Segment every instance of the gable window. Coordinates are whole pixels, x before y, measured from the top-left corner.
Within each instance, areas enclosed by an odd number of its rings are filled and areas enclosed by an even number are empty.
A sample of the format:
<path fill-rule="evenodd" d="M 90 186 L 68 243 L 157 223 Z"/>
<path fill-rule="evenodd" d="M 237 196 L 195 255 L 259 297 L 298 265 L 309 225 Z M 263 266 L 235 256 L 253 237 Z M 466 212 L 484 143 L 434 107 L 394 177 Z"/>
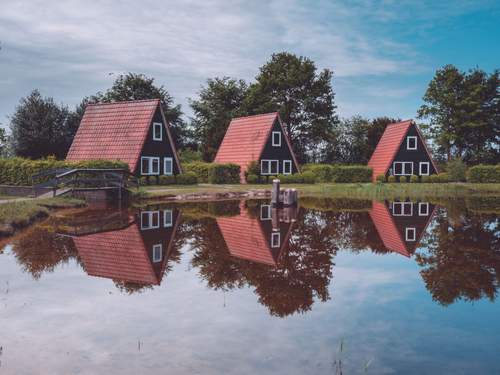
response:
<path fill-rule="evenodd" d="M 393 202 L 392 207 L 393 212 L 393 216 L 412 216 L 413 212 L 413 203 L 411 202 Z"/>
<path fill-rule="evenodd" d="M 162 244 L 157 244 L 153 245 L 153 263 L 161 262 L 162 258 Z"/>
<path fill-rule="evenodd" d="M 429 203 L 427 202 L 419 202 L 418 207 L 418 212 L 419 216 L 428 216 L 429 214 Z"/>
<path fill-rule="evenodd" d="M 144 156 L 146 157 L 141 157 L 141 175 L 159 175 L 160 163 L 160 158 L 158 157 L 148 157 Z"/>
<path fill-rule="evenodd" d="M 273 131 L 272 134 L 272 146 L 279 147 L 277 146 L 281 146 L 281 132 L 277 131 Z"/>
<path fill-rule="evenodd" d="M 278 160 L 261 160 L 261 174 L 264 175 L 276 175 L 279 173 L 278 168 L 279 165 Z"/>
<path fill-rule="evenodd" d="M 172 210 L 164 210 L 163 213 L 163 217 L 164 221 L 163 223 L 164 227 L 172 227 L 173 221 L 173 215 Z"/>
<path fill-rule="evenodd" d="M 271 247 L 274 248 L 280 247 L 280 232 L 273 232 L 271 235 Z"/>
<path fill-rule="evenodd" d="M 288 175 L 292 173 L 292 164 L 291 160 L 283 160 L 283 173 L 284 175 Z"/>
<path fill-rule="evenodd" d="M 170 157 L 165 157 L 164 160 L 164 175 L 172 175 L 173 173 L 173 159 Z"/>
<path fill-rule="evenodd" d="M 159 228 L 159 211 L 144 211 L 142 212 L 141 213 L 141 230 L 143 230 L 154 229 Z"/>
<path fill-rule="evenodd" d="M 415 136 L 408 136 L 407 139 L 407 150 L 417 150 L 417 137 Z"/>
<path fill-rule="evenodd" d="M 429 175 L 429 170 L 430 170 L 429 166 L 429 162 L 420 162 L 419 165 L 419 175 Z"/>
<path fill-rule="evenodd" d="M 407 227 L 409 228 L 405 228 L 405 237 L 406 241 L 416 241 L 416 228 L 412 227 Z"/>
<path fill-rule="evenodd" d="M 162 139 L 163 126 L 162 123 L 154 122 L 153 125 L 153 140 L 157 141 L 161 141 Z"/>
<path fill-rule="evenodd" d="M 393 165 L 393 173 L 395 176 L 408 175 L 412 175 L 413 173 L 413 162 L 394 162 Z"/>
<path fill-rule="evenodd" d="M 269 205 L 261 205 L 260 210 L 260 218 L 262 221 L 265 220 L 270 220 L 272 219 L 271 210 L 271 206 Z"/>

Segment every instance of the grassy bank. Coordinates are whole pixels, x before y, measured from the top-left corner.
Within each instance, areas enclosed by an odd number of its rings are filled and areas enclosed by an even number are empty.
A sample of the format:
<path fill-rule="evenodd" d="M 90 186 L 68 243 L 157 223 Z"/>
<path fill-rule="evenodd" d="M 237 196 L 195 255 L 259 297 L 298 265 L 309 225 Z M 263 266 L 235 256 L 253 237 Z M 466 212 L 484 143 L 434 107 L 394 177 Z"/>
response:
<path fill-rule="evenodd" d="M 12 235 L 16 230 L 26 227 L 38 219 L 46 217 L 51 209 L 70 208 L 83 206 L 84 202 L 81 200 L 70 198 L 62 198 L 35 199 L 5 203 L 0 205 L 0 236 Z"/>
<path fill-rule="evenodd" d="M 292 187 L 297 189 L 301 196 L 313 196 L 334 198 L 384 199 L 405 197 L 414 198 L 428 197 L 441 198 L 454 198 L 474 196 L 500 196 L 500 184 L 482 184 L 460 183 L 432 184 L 413 184 L 407 183 L 387 184 L 356 183 L 350 184 L 321 183 L 317 184 L 300 184 L 282 185 L 282 187 Z M 214 194 L 260 190 L 269 190 L 271 185 L 220 185 L 200 184 L 198 185 L 165 187 L 167 186 L 153 186 L 145 187 L 140 195 L 146 198 L 168 198 L 173 196 L 193 194 Z"/>

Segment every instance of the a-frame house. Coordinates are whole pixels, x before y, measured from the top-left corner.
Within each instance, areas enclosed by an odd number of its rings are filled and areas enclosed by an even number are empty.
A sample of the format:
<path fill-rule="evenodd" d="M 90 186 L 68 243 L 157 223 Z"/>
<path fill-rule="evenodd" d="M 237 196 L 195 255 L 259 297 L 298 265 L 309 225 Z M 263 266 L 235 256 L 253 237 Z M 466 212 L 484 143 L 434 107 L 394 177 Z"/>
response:
<path fill-rule="evenodd" d="M 291 144 L 278 113 L 274 112 L 265 114 L 236 118 L 231 121 L 215 158 L 214 163 L 232 163 L 240 165 L 240 182 L 245 183 L 245 174 L 251 161 L 256 161 L 259 166 L 261 175 L 293 174 L 299 172 L 299 165 L 296 158 Z"/>
<path fill-rule="evenodd" d="M 128 164 L 131 172 L 138 176 L 153 176 L 177 174 L 181 173 L 181 167 L 169 126 L 162 109 L 160 99 L 92 104 L 88 104 L 66 159 L 70 161 L 100 160 L 119 160 Z"/>
<path fill-rule="evenodd" d="M 435 205 L 424 201 L 413 202 L 409 201 L 390 201 L 380 202 L 374 201 L 371 209 L 369 213 L 371 219 L 385 247 L 389 250 L 405 256 L 410 257 L 415 251 L 434 215 L 435 209 Z"/>
<path fill-rule="evenodd" d="M 380 175 L 388 176 L 393 175 L 399 181 L 400 176 L 409 176 L 413 175 L 420 176 L 429 175 L 438 173 L 438 169 L 433 160 L 431 154 L 421 133 L 417 126 L 413 120 L 407 120 L 401 122 L 389 124 L 386 128 L 371 157 L 367 165 L 373 169 L 373 181 Z"/>
<path fill-rule="evenodd" d="M 251 214 L 248 208 L 247 209 L 242 202 L 239 215 L 230 217 L 218 217 L 216 220 L 228 250 L 231 255 L 237 258 L 274 267 L 278 266 L 281 258 L 287 249 L 292 231 L 294 219 L 294 214 L 287 215 L 287 208 L 280 210 L 274 209 L 268 204 L 259 205 L 260 215 L 256 216 Z M 291 211 L 296 208 L 290 208 Z"/>

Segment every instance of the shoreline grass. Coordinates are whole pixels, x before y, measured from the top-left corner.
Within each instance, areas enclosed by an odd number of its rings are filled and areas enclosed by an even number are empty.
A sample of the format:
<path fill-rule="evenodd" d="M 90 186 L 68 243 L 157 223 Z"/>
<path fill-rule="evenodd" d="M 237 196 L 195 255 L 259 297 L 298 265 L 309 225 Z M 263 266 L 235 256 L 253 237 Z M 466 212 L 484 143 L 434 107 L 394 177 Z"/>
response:
<path fill-rule="evenodd" d="M 410 198 L 430 197 L 435 198 L 455 198 L 475 196 L 500 196 L 500 184 L 448 183 L 444 184 L 428 183 L 413 184 L 409 183 L 380 184 L 364 183 L 318 183 L 316 184 L 281 184 L 285 188 L 296 188 L 301 196 L 308 197 L 371 199 Z M 227 193 L 238 193 L 254 191 L 270 190 L 271 185 L 222 185 L 201 184 L 197 185 L 177 186 L 147 186 L 138 194 L 138 198 L 154 199 L 169 198 L 174 196 L 196 194 L 205 195 Z"/>

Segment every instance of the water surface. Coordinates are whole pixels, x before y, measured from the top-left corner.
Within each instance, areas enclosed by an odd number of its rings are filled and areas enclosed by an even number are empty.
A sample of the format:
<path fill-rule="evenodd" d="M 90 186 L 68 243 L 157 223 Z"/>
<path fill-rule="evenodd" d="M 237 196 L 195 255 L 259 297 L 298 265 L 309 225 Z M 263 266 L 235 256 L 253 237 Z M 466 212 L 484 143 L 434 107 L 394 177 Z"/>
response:
<path fill-rule="evenodd" d="M 274 209 L 262 200 L 151 206 L 143 209 L 91 209 L 65 212 L 19 234 L 0 253 L 0 372 L 8 374 L 109 374 L 173 373 L 234 374 L 352 374 L 356 373 L 393 374 L 447 373 L 452 374 L 500 374 L 500 306 L 497 299 L 500 264 L 500 239 L 498 215 L 494 215 L 496 200 L 433 201 L 363 201 L 302 199 L 298 208 Z"/>

